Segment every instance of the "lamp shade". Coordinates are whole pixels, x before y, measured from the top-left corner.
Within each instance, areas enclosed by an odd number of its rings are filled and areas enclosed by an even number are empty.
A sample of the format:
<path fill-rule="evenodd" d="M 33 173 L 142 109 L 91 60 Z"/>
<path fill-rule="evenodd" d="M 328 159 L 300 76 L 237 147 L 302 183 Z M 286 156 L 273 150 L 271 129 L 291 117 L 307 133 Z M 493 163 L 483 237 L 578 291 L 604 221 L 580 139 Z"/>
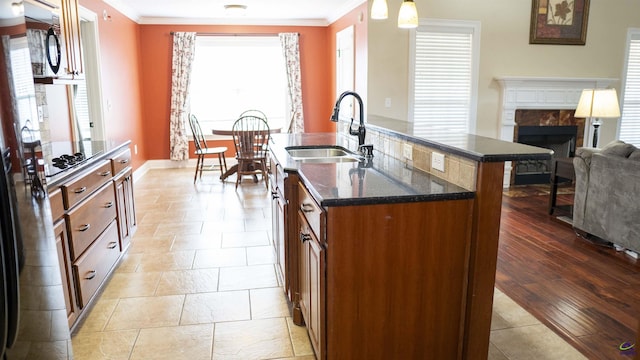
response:
<path fill-rule="evenodd" d="M 615 118 L 620 117 L 620 110 L 616 90 L 614 89 L 585 89 L 582 93 L 577 107 L 575 113 L 575 117 L 581 117 L 588 118 L 592 117 L 597 118 Z"/>
<path fill-rule="evenodd" d="M 399 11 L 398 20 L 398 28 L 416 28 L 418 25 L 418 15 L 417 11 L 416 6 L 413 0 L 404 0 Z"/>
<path fill-rule="evenodd" d="M 387 1 L 385 0 L 373 0 L 370 17 L 373 19 L 380 20 L 389 18 L 388 17 L 388 8 Z"/>

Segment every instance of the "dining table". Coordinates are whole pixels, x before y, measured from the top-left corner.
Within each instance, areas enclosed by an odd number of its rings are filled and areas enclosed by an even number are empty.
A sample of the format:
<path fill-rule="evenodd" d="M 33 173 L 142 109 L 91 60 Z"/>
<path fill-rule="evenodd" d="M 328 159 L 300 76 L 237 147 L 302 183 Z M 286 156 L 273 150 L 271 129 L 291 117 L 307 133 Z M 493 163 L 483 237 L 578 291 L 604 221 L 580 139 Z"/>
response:
<path fill-rule="evenodd" d="M 216 135 L 227 136 L 233 136 L 233 131 L 230 125 L 227 127 L 222 126 L 218 127 L 214 127 L 212 130 L 212 134 Z M 220 179 L 223 181 L 230 176 L 237 173 L 239 164 L 235 164 L 229 168 L 221 175 Z M 275 133 L 280 133 L 282 129 L 280 127 L 276 127 L 272 128 L 270 126 L 269 131 L 270 134 Z M 258 183 L 258 179 L 256 175 L 254 175 L 254 182 Z"/>

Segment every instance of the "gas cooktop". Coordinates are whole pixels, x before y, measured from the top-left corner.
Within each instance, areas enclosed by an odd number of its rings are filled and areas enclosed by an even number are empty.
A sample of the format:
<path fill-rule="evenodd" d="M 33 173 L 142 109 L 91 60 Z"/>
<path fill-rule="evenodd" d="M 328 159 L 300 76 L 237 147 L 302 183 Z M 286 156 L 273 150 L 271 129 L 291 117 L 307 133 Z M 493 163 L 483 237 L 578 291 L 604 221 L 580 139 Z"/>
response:
<path fill-rule="evenodd" d="M 82 165 L 90 159 L 104 152 L 105 146 L 105 142 L 95 141 L 87 141 L 83 142 L 51 142 L 51 152 L 43 151 L 49 156 L 45 156 L 45 176 L 51 177 Z"/>

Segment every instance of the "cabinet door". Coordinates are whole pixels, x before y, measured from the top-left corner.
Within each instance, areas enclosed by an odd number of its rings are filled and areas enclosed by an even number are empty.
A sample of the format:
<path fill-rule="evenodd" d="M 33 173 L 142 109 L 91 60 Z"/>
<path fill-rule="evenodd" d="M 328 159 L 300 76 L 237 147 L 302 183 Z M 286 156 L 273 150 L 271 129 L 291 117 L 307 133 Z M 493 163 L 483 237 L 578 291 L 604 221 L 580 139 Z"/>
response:
<path fill-rule="evenodd" d="M 311 297 L 309 279 L 310 279 L 309 268 L 309 246 L 310 232 L 303 215 L 299 212 L 299 237 L 301 241 L 299 244 L 299 289 L 300 296 L 299 301 L 300 308 L 304 319 L 308 327 L 310 319 L 309 317 Z"/>
<path fill-rule="evenodd" d="M 61 276 L 63 287 L 65 304 L 67 313 L 69 328 L 73 325 L 78 315 L 76 303 L 75 286 L 72 281 L 70 261 L 70 257 L 68 251 L 68 240 L 65 220 L 63 219 L 54 224 L 54 233 L 55 237 Z"/>
<path fill-rule="evenodd" d="M 314 239 L 306 242 L 308 250 L 308 269 L 309 277 L 308 282 L 310 304 L 309 305 L 309 320 L 307 324 L 309 335 L 317 357 L 319 359 L 323 359 L 323 345 L 324 313 L 324 266 L 325 262 L 324 258 L 325 254 L 318 242 Z"/>
<path fill-rule="evenodd" d="M 325 313 L 324 309 L 325 277 L 325 253 L 319 243 L 317 238 L 308 225 L 303 214 L 299 212 L 300 229 L 299 236 L 301 241 L 300 272 L 300 306 L 301 310 L 313 348 L 318 359 L 323 359 L 323 350 L 324 338 L 323 334 Z"/>
<path fill-rule="evenodd" d="M 80 30 L 80 22 L 79 9 L 77 0 L 62 0 L 62 24 L 65 43 L 66 47 L 67 65 L 66 73 L 73 76 L 74 78 L 79 77 L 84 73 L 83 65 Z"/>
<path fill-rule="evenodd" d="M 276 238 L 274 238 L 276 251 L 276 259 L 279 271 L 281 273 L 283 285 L 288 289 L 288 282 L 285 255 L 285 245 L 286 247 L 285 238 L 286 230 L 285 226 L 286 206 L 281 194 L 279 194 L 277 199 L 275 199 L 276 212 L 277 216 L 276 223 L 278 229 Z"/>
<path fill-rule="evenodd" d="M 132 237 L 137 227 L 137 224 L 135 208 L 133 177 L 130 169 L 125 176 L 124 185 L 124 195 L 125 205 L 127 217 L 128 230 L 130 237 Z"/>
<path fill-rule="evenodd" d="M 120 247 L 123 252 L 128 246 L 130 242 L 130 238 L 128 222 L 126 211 L 125 198 L 125 193 L 124 178 L 115 179 L 116 193 L 117 213 L 119 238 L 120 242 Z"/>

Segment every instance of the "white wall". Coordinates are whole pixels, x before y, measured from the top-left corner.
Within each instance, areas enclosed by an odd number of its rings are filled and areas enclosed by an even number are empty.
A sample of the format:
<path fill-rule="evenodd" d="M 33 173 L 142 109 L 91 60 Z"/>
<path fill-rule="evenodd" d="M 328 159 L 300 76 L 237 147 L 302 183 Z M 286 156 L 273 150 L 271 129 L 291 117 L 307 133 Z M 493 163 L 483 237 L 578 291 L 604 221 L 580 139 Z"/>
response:
<path fill-rule="evenodd" d="M 626 33 L 629 27 L 640 27 L 640 2 L 636 0 L 591 0 L 590 5 L 586 45 L 530 45 L 529 39 L 531 0 L 415 0 L 420 18 L 431 18 L 465 20 L 476 20 L 481 22 L 480 72 L 479 76 L 477 134 L 498 138 L 500 89 L 494 78 L 500 76 L 581 77 L 596 78 L 621 78 L 624 64 Z M 369 57 L 368 110 L 370 114 L 406 120 L 408 58 L 408 32 L 396 28 L 396 20 L 400 2 L 389 0 L 389 20 L 369 20 Z M 617 125 L 611 121 L 602 126 L 601 144 L 614 139 Z M 392 108 L 384 108 L 385 97 L 392 97 Z M 620 95 L 620 81 L 614 84 Z"/>

